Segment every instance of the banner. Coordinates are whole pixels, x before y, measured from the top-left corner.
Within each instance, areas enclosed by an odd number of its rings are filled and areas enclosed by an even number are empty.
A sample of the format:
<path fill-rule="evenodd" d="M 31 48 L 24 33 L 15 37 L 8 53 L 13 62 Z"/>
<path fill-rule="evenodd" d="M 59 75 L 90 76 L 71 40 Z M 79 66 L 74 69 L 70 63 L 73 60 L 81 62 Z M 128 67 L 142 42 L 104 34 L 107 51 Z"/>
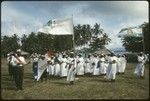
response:
<path fill-rule="evenodd" d="M 40 60 L 38 63 L 38 75 L 37 80 L 38 82 L 41 77 L 43 73 L 47 66 L 47 62 L 45 58 L 44 60 Z"/>
<path fill-rule="evenodd" d="M 48 21 L 48 22 L 44 27 L 39 29 L 38 32 L 47 33 L 53 35 L 73 35 L 73 18 L 66 18 L 68 19 L 56 20 L 52 20 Z"/>
<path fill-rule="evenodd" d="M 128 36 L 141 37 L 142 37 L 142 27 L 136 26 L 138 27 L 132 27 L 121 29 L 121 30 L 118 35 L 118 37 Z"/>

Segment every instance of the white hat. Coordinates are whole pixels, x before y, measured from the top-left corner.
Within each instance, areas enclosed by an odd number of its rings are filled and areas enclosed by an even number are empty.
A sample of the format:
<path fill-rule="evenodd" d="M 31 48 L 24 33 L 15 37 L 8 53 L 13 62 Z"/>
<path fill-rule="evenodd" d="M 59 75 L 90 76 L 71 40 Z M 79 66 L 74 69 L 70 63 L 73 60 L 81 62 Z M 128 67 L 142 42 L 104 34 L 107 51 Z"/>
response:
<path fill-rule="evenodd" d="M 21 52 L 21 49 L 17 49 L 16 53 L 17 52 Z"/>

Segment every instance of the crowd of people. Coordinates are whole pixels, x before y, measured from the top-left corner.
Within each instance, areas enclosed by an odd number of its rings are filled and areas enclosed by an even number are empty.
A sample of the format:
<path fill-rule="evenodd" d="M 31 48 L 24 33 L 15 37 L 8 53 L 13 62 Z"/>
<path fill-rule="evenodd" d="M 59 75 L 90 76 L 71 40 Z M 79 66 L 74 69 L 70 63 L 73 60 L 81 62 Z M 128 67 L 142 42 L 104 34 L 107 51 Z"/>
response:
<path fill-rule="evenodd" d="M 114 53 L 108 54 L 89 54 L 86 56 L 84 58 L 82 54 L 79 54 L 75 55 L 74 52 L 67 53 L 67 52 L 56 53 L 52 55 L 47 53 L 43 55 L 37 54 L 38 53 L 33 53 L 30 57 L 30 61 L 28 62 L 26 62 L 24 57 L 22 56 L 21 55 L 21 50 L 19 49 L 13 54 L 9 54 L 7 59 L 9 66 L 9 72 L 10 76 L 14 79 L 17 89 L 18 90 L 23 90 L 22 86 L 23 80 L 23 66 L 27 64 L 32 63 L 32 67 L 33 77 L 34 81 L 38 81 L 41 79 L 42 82 L 43 80 L 43 79 L 47 80 L 48 77 L 58 76 L 62 78 L 66 78 L 67 81 L 72 85 L 77 78 L 78 76 L 89 75 L 101 75 L 108 81 L 114 82 L 117 74 L 124 74 L 127 62 L 125 55 L 119 55 L 121 54 L 115 55 Z M 139 53 L 138 56 L 138 63 L 135 69 L 135 71 L 134 73 L 143 78 L 144 76 L 144 65 L 147 59 L 147 58 L 143 53 Z"/>

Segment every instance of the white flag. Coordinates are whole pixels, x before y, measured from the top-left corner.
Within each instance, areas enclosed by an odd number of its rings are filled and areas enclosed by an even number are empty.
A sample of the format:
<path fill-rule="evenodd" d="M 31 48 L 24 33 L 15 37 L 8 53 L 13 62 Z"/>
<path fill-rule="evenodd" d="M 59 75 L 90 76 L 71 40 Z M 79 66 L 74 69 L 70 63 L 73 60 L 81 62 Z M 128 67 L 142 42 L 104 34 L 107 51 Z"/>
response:
<path fill-rule="evenodd" d="M 53 35 L 72 35 L 73 33 L 73 19 L 71 18 L 66 18 L 68 19 L 56 20 L 50 20 L 44 27 L 39 29 L 38 32 L 47 33 Z"/>
<path fill-rule="evenodd" d="M 47 62 L 45 58 L 44 60 L 40 60 L 38 63 L 38 72 L 37 81 L 39 81 L 41 77 L 47 66 Z"/>
<path fill-rule="evenodd" d="M 121 31 L 120 31 L 118 36 L 120 37 L 125 36 L 131 36 L 138 37 L 142 37 L 142 27 L 138 26 L 136 27 L 132 27 L 121 29 Z"/>

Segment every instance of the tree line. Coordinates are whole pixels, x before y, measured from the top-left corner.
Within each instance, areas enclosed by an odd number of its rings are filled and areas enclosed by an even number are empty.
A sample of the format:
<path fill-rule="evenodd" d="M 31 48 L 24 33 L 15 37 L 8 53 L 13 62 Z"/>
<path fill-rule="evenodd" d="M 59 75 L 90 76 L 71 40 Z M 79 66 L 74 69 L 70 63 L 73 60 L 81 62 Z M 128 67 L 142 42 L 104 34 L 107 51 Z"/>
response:
<path fill-rule="evenodd" d="M 50 34 L 40 33 L 31 32 L 29 35 L 25 34 L 24 33 L 20 39 L 17 34 L 16 32 L 13 36 L 8 36 L 6 35 L 1 37 L 1 50 L 2 56 L 6 56 L 8 52 L 14 51 L 19 48 L 20 48 L 25 51 L 30 53 L 31 54 L 34 52 L 40 53 L 42 54 L 46 52 L 48 48 L 56 52 L 61 51 L 69 50 L 73 50 L 74 48 L 74 46 L 78 46 L 90 43 L 90 48 L 93 50 L 103 47 L 110 42 L 110 39 L 101 27 L 100 24 L 97 23 L 93 26 L 88 25 L 90 24 L 85 24 L 83 25 L 79 24 L 73 27 L 74 29 L 74 43 L 73 40 L 73 36 L 71 35 L 66 35 L 54 36 Z M 98 35 L 102 35 L 102 37 L 97 37 Z M 91 41 L 92 40 L 94 41 Z"/>

